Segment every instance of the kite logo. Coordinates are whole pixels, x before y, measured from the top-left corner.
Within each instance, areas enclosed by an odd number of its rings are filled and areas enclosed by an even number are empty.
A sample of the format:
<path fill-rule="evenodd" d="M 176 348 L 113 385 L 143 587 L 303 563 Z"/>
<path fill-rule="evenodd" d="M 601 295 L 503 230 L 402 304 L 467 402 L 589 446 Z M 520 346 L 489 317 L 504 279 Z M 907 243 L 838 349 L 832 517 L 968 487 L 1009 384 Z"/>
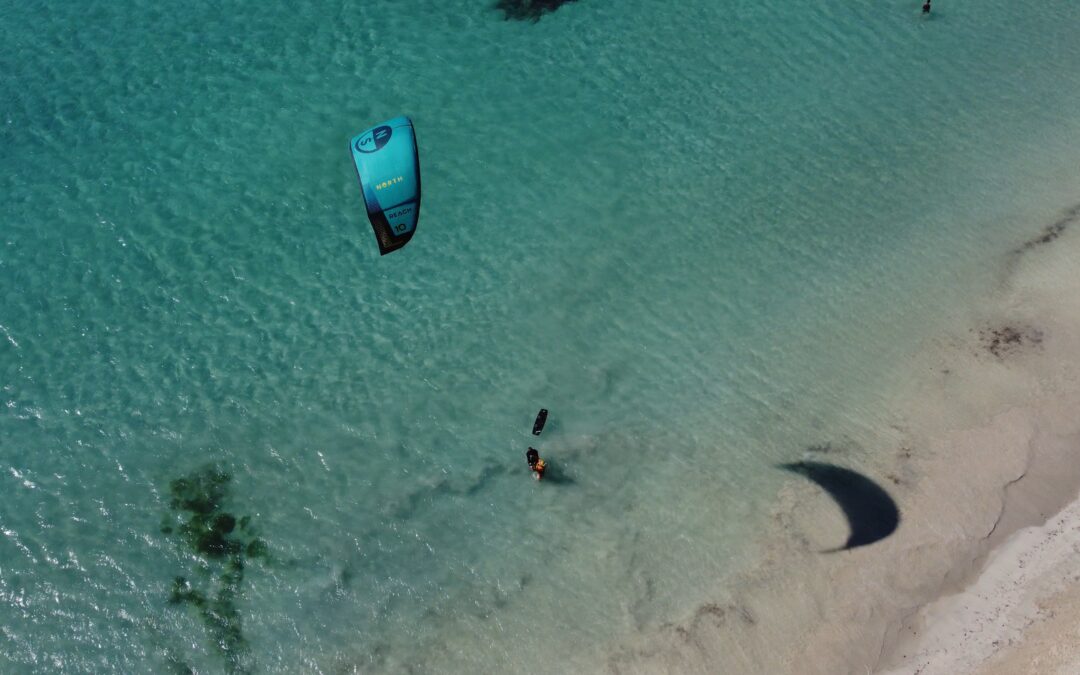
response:
<path fill-rule="evenodd" d="M 383 148 L 389 141 L 392 135 L 392 128 L 384 125 L 375 128 L 361 135 L 354 146 L 357 151 L 364 153 L 373 153 Z"/>
<path fill-rule="evenodd" d="M 404 176 L 397 176 L 397 177 L 381 182 L 375 185 L 375 190 L 381 190 L 383 189 L 404 181 Z"/>
<path fill-rule="evenodd" d="M 412 206 L 408 206 L 392 213 L 387 214 L 387 219 L 394 219 L 402 217 L 408 214 L 412 211 Z"/>

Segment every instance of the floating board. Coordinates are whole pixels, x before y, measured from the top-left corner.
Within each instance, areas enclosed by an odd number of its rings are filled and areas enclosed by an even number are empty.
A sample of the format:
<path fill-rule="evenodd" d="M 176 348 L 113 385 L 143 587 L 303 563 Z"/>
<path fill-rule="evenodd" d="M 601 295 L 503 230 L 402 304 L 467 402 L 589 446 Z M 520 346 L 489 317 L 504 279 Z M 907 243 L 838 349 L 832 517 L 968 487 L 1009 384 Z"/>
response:
<path fill-rule="evenodd" d="M 548 409 L 541 409 L 538 414 L 533 425 L 532 434 L 539 436 L 544 428 L 548 414 Z"/>

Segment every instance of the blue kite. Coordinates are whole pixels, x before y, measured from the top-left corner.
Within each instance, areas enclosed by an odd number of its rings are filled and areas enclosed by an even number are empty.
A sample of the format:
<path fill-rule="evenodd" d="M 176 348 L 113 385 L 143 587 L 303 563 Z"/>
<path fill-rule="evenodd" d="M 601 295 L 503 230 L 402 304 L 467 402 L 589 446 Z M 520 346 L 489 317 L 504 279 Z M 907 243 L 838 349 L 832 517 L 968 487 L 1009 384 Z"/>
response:
<path fill-rule="evenodd" d="M 413 237 L 419 217 L 421 186 L 418 152 L 413 124 L 408 117 L 400 116 L 365 130 L 350 140 L 350 149 L 363 195 L 368 216 L 380 248 L 380 254 L 384 255 L 402 247 Z"/>

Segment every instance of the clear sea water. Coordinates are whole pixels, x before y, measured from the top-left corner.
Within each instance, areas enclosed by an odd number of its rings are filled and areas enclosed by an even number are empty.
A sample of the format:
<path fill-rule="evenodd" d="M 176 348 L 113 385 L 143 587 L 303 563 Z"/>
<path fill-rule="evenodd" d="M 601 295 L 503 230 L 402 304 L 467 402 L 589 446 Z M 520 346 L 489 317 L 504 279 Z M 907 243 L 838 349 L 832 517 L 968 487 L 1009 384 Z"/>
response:
<path fill-rule="evenodd" d="M 0 672 L 594 672 L 611 645 L 686 614 L 742 563 L 784 476 L 774 466 L 812 444 L 861 437 L 881 421 L 882 377 L 991 279 L 1004 254 L 1080 196 L 1080 3 L 938 0 L 928 20 L 915 0 L 871 2 L 580 0 L 534 22 L 506 21 L 487 0 L 256 3 L 0 1 Z M 425 192 L 419 233 L 403 251 L 379 258 L 345 145 L 354 132 L 403 112 L 417 124 Z M 230 474 L 222 509 L 249 522 L 270 553 L 245 559 L 243 579 L 229 587 L 225 560 L 201 554 L 161 524 L 176 521 L 169 483 L 209 466 Z M 177 575 L 207 597 L 229 595 L 225 614 L 168 601 Z M 553 481 L 531 482 L 522 454 L 534 442 L 553 466 Z M 538 408 L 552 411 L 539 441 L 528 433 Z"/>

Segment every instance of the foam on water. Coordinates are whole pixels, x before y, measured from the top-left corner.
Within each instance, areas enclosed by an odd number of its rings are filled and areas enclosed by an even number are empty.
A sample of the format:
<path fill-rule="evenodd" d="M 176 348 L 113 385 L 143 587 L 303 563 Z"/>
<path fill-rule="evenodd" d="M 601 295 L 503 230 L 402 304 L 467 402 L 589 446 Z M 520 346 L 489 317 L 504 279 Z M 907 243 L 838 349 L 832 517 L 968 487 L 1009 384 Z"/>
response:
<path fill-rule="evenodd" d="M 913 3 L 793 5 L 777 1 L 666 4 L 580 0 L 536 22 L 505 22 L 491 4 L 458 2 L 267 5 L 0 3 L 0 146 L 3 150 L 0 271 L 1 462 L 0 614 L 5 670 L 140 671 L 181 664 L 213 670 L 234 662 L 255 669 L 489 672 L 590 670 L 602 644 L 677 616 L 740 564 L 783 475 L 772 467 L 810 444 L 874 438 L 889 417 L 876 395 L 883 374 L 992 275 L 1000 255 L 1063 205 L 1075 182 L 1080 53 L 1073 40 L 1080 12 L 1072 2 L 943 4 L 927 22 Z M 167 604 L 176 575 L 213 589 L 219 568 L 160 531 L 170 511 L 169 482 L 209 463 L 231 473 L 227 510 L 249 516 L 271 555 L 248 562 L 237 603 L 246 648 L 238 662 L 224 660 L 197 611 Z M 344 144 L 351 133 L 400 112 L 412 115 L 423 152 L 424 213 L 416 238 L 400 253 L 378 259 Z M 541 445 L 557 480 L 536 486 L 523 469 L 531 421 L 540 406 L 552 411 Z"/>

